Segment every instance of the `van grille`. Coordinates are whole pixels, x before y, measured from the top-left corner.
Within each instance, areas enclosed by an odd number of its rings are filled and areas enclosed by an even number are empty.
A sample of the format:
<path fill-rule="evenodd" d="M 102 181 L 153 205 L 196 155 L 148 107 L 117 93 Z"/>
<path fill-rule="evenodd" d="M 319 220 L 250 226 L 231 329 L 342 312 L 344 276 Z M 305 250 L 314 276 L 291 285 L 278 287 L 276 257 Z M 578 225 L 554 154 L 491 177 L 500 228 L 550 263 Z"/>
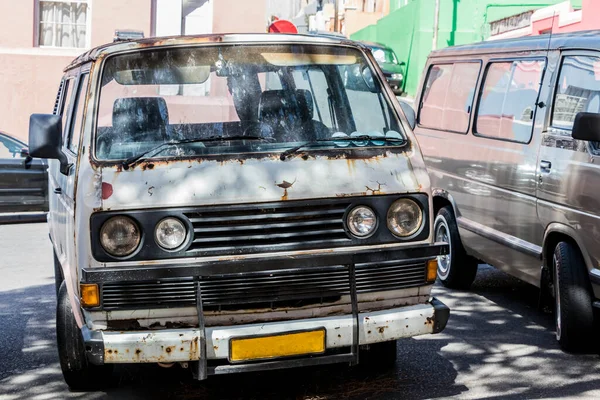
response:
<path fill-rule="evenodd" d="M 209 255 L 255 253 L 269 251 L 308 249 L 333 247 L 351 243 L 352 241 L 345 232 L 343 220 L 343 216 L 350 203 L 337 202 L 333 204 L 311 204 L 299 203 L 283 207 L 279 204 L 270 204 L 259 208 L 255 206 L 191 212 L 185 214 L 193 225 L 194 233 L 192 245 L 188 249 L 188 253 L 200 253 L 197 255 Z"/>
<path fill-rule="evenodd" d="M 350 285 L 348 271 L 344 266 L 322 268 L 314 268 L 301 271 L 268 271 L 243 275 L 238 274 L 206 277 L 202 277 L 197 281 L 193 277 L 181 279 L 167 279 L 156 281 L 112 283 L 105 283 L 102 288 L 102 303 L 105 310 L 194 306 L 197 282 L 201 285 L 204 310 L 230 310 L 260 308 L 297 307 L 309 304 L 318 304 L 336 301 L 343 296 L 350 294 Z M 401 289 L 425 285 L 425 262 L 411 263 L 396 261 L 389 261 L 384 263 L 356 265 L 356 279 L 357 293 L 369 293 Z"/>

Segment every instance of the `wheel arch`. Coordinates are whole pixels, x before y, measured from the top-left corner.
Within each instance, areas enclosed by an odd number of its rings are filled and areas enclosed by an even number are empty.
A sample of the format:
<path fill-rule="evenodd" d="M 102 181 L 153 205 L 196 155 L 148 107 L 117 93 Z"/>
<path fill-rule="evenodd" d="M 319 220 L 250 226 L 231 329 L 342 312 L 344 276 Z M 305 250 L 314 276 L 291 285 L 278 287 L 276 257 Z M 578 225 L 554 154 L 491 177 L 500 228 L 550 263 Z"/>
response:
<path fill-rule="evenodd" d="M 450 193 L 443 189 L 437 188 L 432 190 L 433 212 L 436 216 L 440 209 L 446 206 L 451 206 L 455 216 L 457 218 L 460 214 L 456 205 L 456 203 Z"/>
<path fill-rule="evenodd" d="M 548 261 L 550 260 L 557 244 L 562 241 L 570 242 L 578 248 L 584 260 L 588 273 L 593 267 L 592 261 L 586 249 L 582 239 L 578 235 L 576 230 L 569 226 L 559 223 L 550 223 L 545 231 L 542 250 L 542 260 L 545 267 L 552 268 Z"/>

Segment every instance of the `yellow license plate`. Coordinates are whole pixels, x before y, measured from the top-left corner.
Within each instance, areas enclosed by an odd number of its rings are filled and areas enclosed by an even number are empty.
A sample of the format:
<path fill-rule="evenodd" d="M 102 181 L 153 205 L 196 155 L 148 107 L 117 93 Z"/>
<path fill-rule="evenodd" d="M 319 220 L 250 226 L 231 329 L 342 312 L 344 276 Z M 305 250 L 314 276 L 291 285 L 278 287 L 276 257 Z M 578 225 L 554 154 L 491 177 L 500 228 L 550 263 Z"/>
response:
<path fill-rule="evenodd" d="M 284 357 L 303 355 L 321 354 L 325 352 L 325 328 L 319 330 L 296 332 L 288 332 L 280 334 L 268 336 L 234 338 L 230 339 L 230 362 L 237 362 L 255 360 L 265 360 Z"/>

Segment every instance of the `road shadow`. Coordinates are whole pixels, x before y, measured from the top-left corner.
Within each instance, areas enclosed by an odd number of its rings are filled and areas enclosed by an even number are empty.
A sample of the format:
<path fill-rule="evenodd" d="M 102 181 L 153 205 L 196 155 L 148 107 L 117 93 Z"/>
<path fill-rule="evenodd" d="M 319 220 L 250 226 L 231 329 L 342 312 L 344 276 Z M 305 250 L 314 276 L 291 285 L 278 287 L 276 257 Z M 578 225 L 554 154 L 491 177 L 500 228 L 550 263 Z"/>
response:
<path fill-rule="evenodd" d="M 435 397 L 447 397 L 458 394 L 467 389 L 453 384 L 457 374 L 452 364 L 440 354 L 441 349 L 448 344 L 448 339 L 435 339 L 424 341 L 413 339 L 401 340 L 398 347 L 398 361 L 395 368 L 383 372 L 368 369 L 361 365 L 354 367 L 338 365 L 211 377 L 208 381 L 200 382 L 192 380 L 190 372 L 177 366 L 167 369 L 152 365 L 130 365 L 118 366 L 114 371 L 112 384 L 104 392 L 84 393 L 70 392 L 62 379 L 55 344 L 55 297 L 53 284 L 0 292 L 0 313 L 2 330 L 0 344 L 0 397 L 6 396 L 12 400 L 30 400 L 38 397 L 45 398 L 182 399 L 198 398 L 217 399 L 326 399 L 400 398 L 421 399 Z M 430 374 L 432 370 L 436 371 L 436 379 Z"/>
<path fill-rule="evenodd" d="M 205 382 L 193 381 L 189 372 L 178 367 L 164 369 L 154 365 L 126 365 L 116 367 L 112 385 L 102 392 L 83 393 L 69 392 L 62 379 L 55 349 L 54 296 L 53 285 L 33 286 L 23 289 L 0 292 L 0 312 L 2 331 L 0 338 L 0 397 L 15 400 L 28 400 L 38 398 L 183 399 L 366 399 L 416 399 L 456 397 L 465 398 L 521 398 L 573 396 L 584 397 L 586 393 L 600 388 L 600 365 L 598 355 L 575 355 L 561 352 L 554 338 L 552 316 L 537 310 L 537 289 L 490 267 L 482 267 L 471 291 L 452 291 L 439 286 L 434 287 L 434 294 L 453 309 L 446 331 L 437 335 L 428 335 L 399 341 L 397 363 L 393 369 L 382 372 L 359 366 L 338 365 L 211 377 Z"/>
<path fill-rule="evenodd" d="M 477 278 L 469 291 L 454 291 L 436 285 L 434 293 L 450 306 L 452 311 L 448 327 L 442 334 L 453 338 L 442 354 L 451 361 L 460 376 L 455 383 L 470 386 L 467 381 L 474 382 L 478 390 L 477 397 L 501 398 L 520 398 L 578 396 L 590 391 L 600 389 L 600 367 L 598 354 L 570 354 L 562 351 L 555 338 L 553 314 L 538 309 L 538 289 L 489 266 L 480 264 Z"/>

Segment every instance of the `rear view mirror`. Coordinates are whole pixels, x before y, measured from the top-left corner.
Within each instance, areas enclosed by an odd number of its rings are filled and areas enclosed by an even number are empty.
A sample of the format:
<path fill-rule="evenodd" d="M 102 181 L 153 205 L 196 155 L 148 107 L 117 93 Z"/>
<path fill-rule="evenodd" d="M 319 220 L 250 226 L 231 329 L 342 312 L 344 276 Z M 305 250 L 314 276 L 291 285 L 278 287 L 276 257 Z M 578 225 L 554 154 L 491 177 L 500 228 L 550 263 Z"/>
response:
<path fill-rule="evenodd" d="M 405 101 L 406 100 L 399 99 L 399 102 L 403 112 L 411 128 L 411 130 L 414 130 L 416 126 L 416 115 L 412 105 Z"/>
<path fill-rule="evenodd" d="M 31 157 L 49 159 L 55 159 L 59 160 L 61 167 L 61 173 L 68 174 L 68 159 L 62 151 L 62 120 L 61 116 L 52 114 L 32 114 L 30 118 L 29 135 L 29 153 Z"/>
<path fill-rule="evenodd" d="M 576 115 L 572 131 L 572 136 L 574 139 L 588 141 L 600 141 L 600 114 L 596 113 L 581 112 Z"/>
<path fill-rule="evenodd" d="M 369 91 L 373 92 L 373 93 L 377 92 L 377 87 L 375 83 L 373 74 L 371 70 L 368 66 L 364 66 L 361 71 L 361 75 L 365 84 Z"/>

